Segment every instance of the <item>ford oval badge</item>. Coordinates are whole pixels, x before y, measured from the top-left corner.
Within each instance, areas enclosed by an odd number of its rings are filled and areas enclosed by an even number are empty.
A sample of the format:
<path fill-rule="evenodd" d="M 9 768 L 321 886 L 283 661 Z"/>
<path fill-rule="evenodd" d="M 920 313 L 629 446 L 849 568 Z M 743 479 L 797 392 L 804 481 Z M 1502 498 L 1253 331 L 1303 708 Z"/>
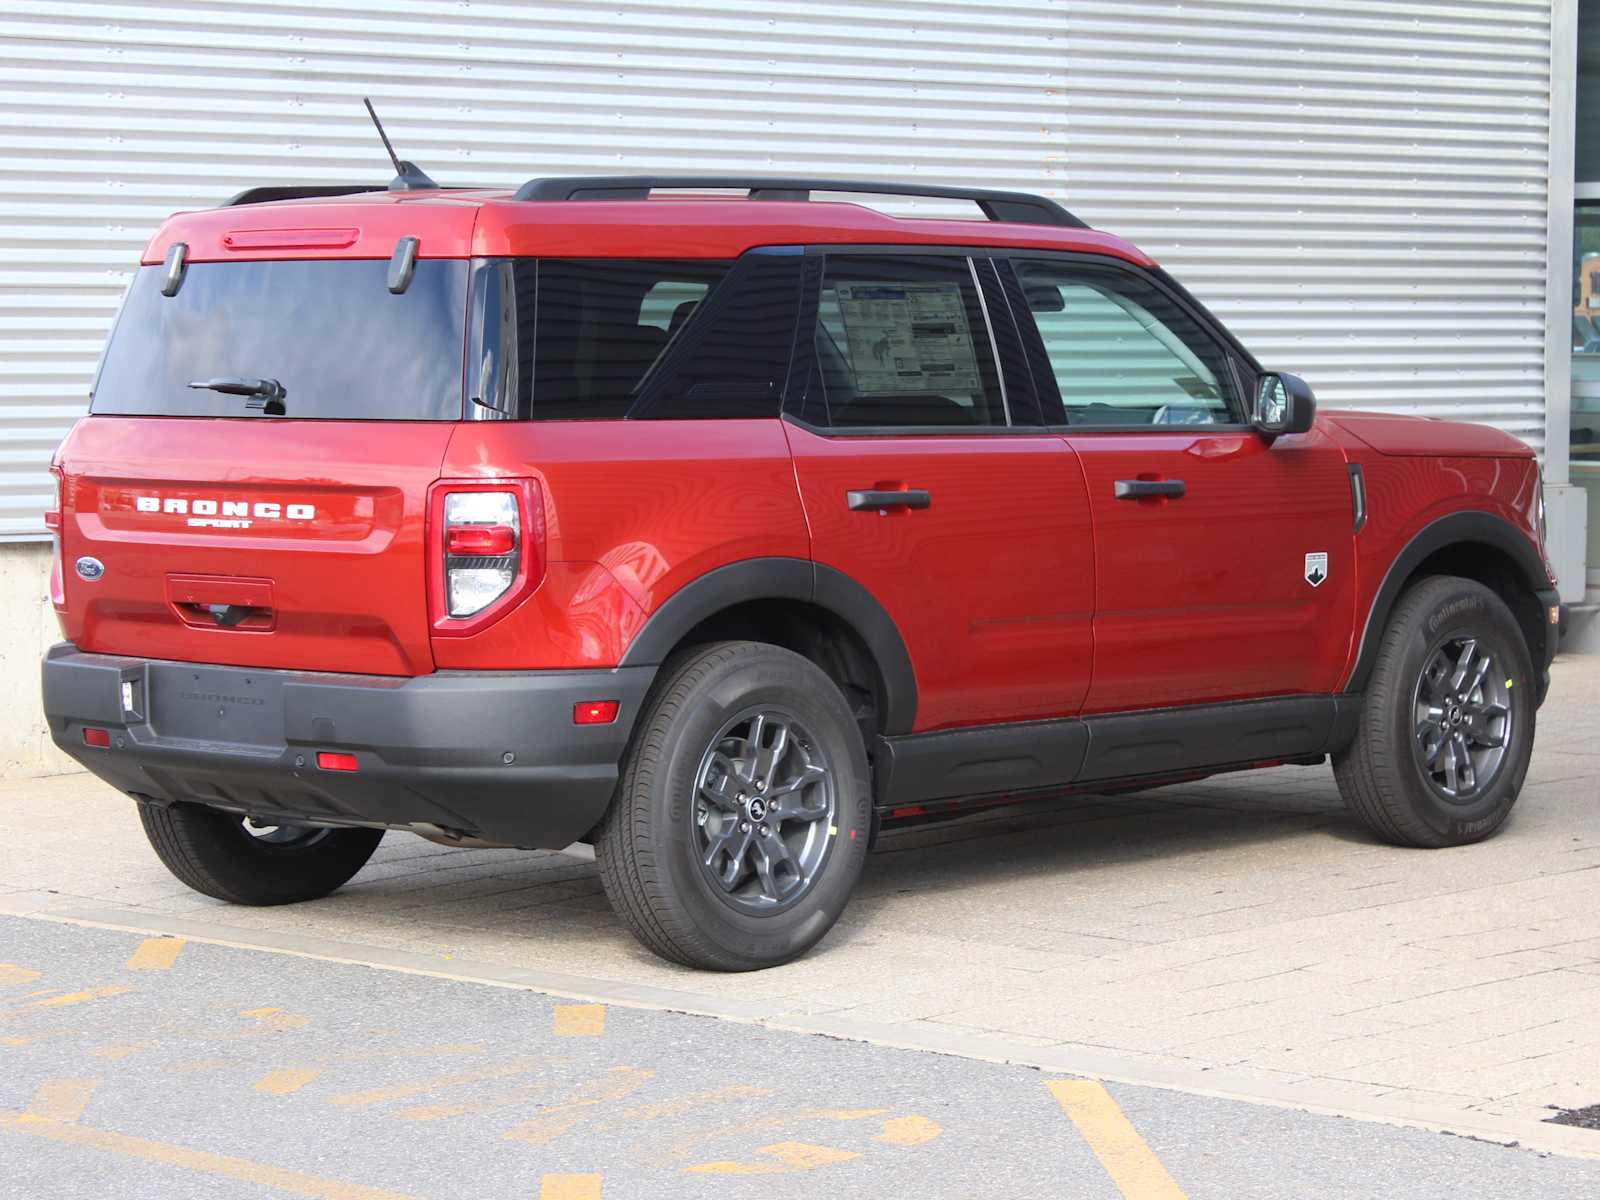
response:
<path fill-rule="evenodd" d="M 79 558 L 76 562 L 75 567 L 77 574 L 86 581 L 97 581 L 105 574 L 105 568 L 102 562 L 94 557 L 86 556 Z"/>

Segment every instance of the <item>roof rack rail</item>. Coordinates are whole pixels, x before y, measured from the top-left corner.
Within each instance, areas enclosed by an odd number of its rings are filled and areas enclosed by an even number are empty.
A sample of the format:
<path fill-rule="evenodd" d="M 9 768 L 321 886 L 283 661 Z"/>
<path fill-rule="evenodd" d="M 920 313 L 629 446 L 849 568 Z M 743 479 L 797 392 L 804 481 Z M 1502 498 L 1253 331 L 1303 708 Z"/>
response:
<path fill-rule="evenodd" d="M 346 195 L 385 191 L 385 185 L 349 185 L 266 185 L 249 188 L 231 197 L 221 206 L 228 207 L 291 199 Z"/>
<path fill-rule="evenodd" d="M 541 201 L 643 199 L 656 189 L 745 189 L 752 200 L 808 200 L 812 192 L 838 192 L 973 201 L 989 220 L 1084 228 L 1088 225 L 1054 200 L 1027 193 L 984 189 L 929 186 L 891 182 L 790 177 L 669 175 L 665 176 L 604 176 L 533 179 L 520 186 L 513 199 L 521 201 Z"/>

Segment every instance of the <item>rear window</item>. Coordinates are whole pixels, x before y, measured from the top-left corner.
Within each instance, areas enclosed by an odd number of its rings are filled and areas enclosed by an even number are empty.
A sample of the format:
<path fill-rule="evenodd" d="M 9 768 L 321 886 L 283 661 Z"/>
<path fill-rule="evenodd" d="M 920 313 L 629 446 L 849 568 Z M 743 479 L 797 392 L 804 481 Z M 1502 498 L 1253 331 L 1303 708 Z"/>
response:
<path fill-rule="evenodd" d="M 388 261 L 340 260 L 207 263 L 189 264 L 176 296 L 162 296 L 163 266 L 142 266 L 132 283 L 106 351 L 92 397 L 91 411 L 98 414 L 185 416 L 250 416 L 247 397 L 188 387 L 191 382 L 220 379 L 272 380 L 282 385 L 284 413 L 290 418 L 456 420 L 462 416 L 462 370 L 468 263 L 455 260 L 420 260 L 408 288 L 398 296 L 387 289 Z"/>

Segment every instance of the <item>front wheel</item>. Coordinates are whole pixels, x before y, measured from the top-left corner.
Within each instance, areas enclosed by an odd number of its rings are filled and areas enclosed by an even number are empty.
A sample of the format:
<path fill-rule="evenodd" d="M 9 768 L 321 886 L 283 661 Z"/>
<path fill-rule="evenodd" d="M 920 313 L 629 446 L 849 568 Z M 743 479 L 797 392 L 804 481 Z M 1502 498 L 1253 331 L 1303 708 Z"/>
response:
<path fill-rule="evenodd" d="M 737 642 L 701 647 L 668 665 L 639 720 L 615 798 L 594 843 L 602 881 L 614 909 L 644 945 L 669 960 L 696 967 L 731 971 L 763 968 L 795 959 L 820 940 L 841 914 L 863 868 L 870 817 L 868 767 L 860 733 L 842 694 L 810 660 L 769 644 Z"/>
<path fill-rule="evenodd" d="M 1347 804 L 1377 835 L 1400 846 L 1437 847 L 1467 844 L 1490 836 L 1508 817 L 1527 773 L 1534 736 L 1537 692 L 1529 650 L 1513 615 L 1498 595 L 1473 580 L 1441 576 L 1424 580 L 1402 596 L 1382 636 L 1357 733 L 1351 745 L 1334 756 L 1335 776 Z"/>
<path fill-rule="evenodd" d="M 248 818 L 193 804 L 158 805 L 139 803 L 140 817 L 150 844 L 169 871 L 189 887 L 205 895 L 237 904 L 267 907 L 324 897 L 348 881 L 369 859 L 383 837 L 383 830 L 260 824 Z"/>

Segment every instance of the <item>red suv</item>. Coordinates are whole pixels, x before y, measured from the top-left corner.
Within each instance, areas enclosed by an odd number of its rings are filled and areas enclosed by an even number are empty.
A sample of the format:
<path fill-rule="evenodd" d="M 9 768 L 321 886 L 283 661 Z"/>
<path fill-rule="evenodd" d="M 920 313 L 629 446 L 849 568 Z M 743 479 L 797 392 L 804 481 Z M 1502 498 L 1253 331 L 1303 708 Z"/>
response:
<path fill-rule="evenodd" d="M 1483 839 L 1504 821 L 1523 783 L 1556 639 L 1556 591 L 1544 552 L 1539 470 L 1527 445 L 1487 427 L 1351 412 L 1316 415 L 1304 382 L 1268 371 L 1148 255 L 1030 194 L 800 179 L 602 178 L 535 180 L 517 190 L 443 190 L 406 176 L 390 188 L 265 188 L 167 222 L 148 247 L 111 336 L 85 417 L 59 449 L 54 600 L 67 639 L 44 660 L 44 702 L 57 744 L 135 800 L 156 854 L 191 888 L 234 903 L 275 904 L 327 895 L 357 872 L 389 829 L 452 845 L 551 848 L 592 841 L 612 904 L 647 947 L 677 962 L 724 970 L 763 967 L 803 954 L 841 915 L 879 825 L 1075 791 L 1108 792 L 1329 755 L 1352 810 L 1389 842 L 1437 847 Z M 900 194 L 974 202 L 986 220 L 899 219 L 816 192 Z"/>

